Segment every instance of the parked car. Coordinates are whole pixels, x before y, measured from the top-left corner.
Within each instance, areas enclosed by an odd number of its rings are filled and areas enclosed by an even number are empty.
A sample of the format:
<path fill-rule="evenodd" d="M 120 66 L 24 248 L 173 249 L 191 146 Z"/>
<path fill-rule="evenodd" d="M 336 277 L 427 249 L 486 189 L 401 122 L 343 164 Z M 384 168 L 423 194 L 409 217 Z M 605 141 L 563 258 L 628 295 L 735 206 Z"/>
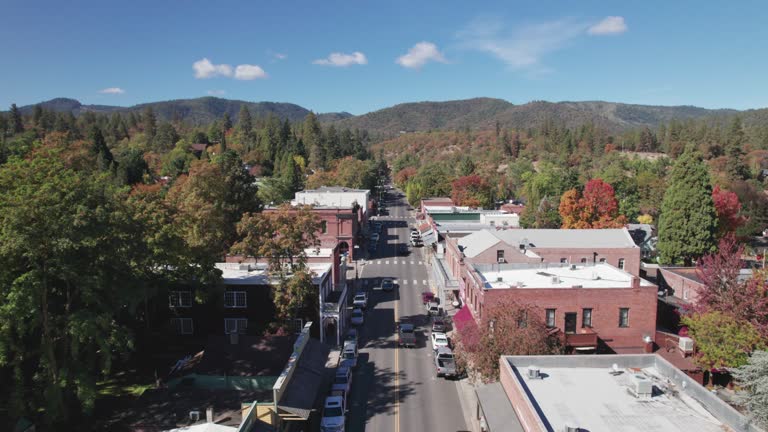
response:
<path fill-rule="evenodd" d="M 426 291 L 421 293 L 422 301 L 423 304 L 426 305 L 434 301 L 435 295 L 435 294 L 430 291 Z"/>
<path fill-rule="evenodd" d="M 443 310 L 439 305 L 438 303 L 434 302 L 430 302 L 425 305 L 426 310 L 428 315 L 431 316 L 441 316 L 443 311 Z"/>
<path fill-rule="evenodd" d="M 358 346 L 356 342 L 349 342 L 349 341 L 344 344 L 341 354 L 340 362 L 338 367 L 346 366 L 350 368 L 354 368 L 357 366 L 358 352 Z"/>
<path fill-rule="evenodd" d="M 373 233 L 370 238 L 371 242 L 375 243 L 379 241 L 379 237 L 380 237 L 378 233 Z"/>
<path fill-rule="evenodd" d="M 345 398 L 337 395 L 336 395 L 326 397 L 324 404 L 323 413 L 321 420 L 321 432 L 345 432 L 346 409 Z"/>
<path fill-rule="evenodd" d="M 432 326 L 431 331 L 434 332 L 443 332 L 443 334 L 446 330 L 446 325 L 445 321 L 442 317 L 438 316 L 432 316 Z"/>
<path fill-rule="evenodd" d="M 346 344 L 346 342 L 352 342 L 357 343 L 358 341 L 358 334 L 357 329 L 353 328 L 350 328 L 347 332 L 344 339 L 344 344 Z"/>
<path fill-rule="evenodd" d="M 390 279 L 384 279 L 382 282 L 382 290 L 385 291 L 390 292 L 388 291 L 393 291 L 394 287 L 394 284 L 392 280 Z"/>
<path fill-rule="evenodd" d="M 436 350 L 441 347 L 446 347 L 450 349 L 449 340 L 446 334 L 441 332 L 432 332 L 430 336 L 433 350 Z"/>
<path fill-rule="evenodd" d="M 343 391 L 346 396 L 351 390 L 352 380 L 352 376 L 351 369 L 348 365 L 344 365 L 338 367 L 333 381 L 331 391 Z"/>
<path fill-rule="evenodd" d="M 368 298 L 366 293 L 362 292 L 355 295 L 353 299 L 353 305 L 354 307 L 363 309 L 367 308 L 367 304 Z"/>
<path fill-rule="evenodd" d="M 399 346 L 404 347 L 410 347 L 412 348 L 416 346 L 416 338 L 414 325 L 409 323 L 402 323 L 398 325 L 398 342 Z"/>
<path fill-rule="evenodd" d="M 377 250 L 377 244 L 375 243 L 369 243 L 368 248 L 369 252 L 376 252 Z"/>
<path fill-rule="evenodd" d="M 354 308 L 352 312 L 351 317 L 351 324 L 354 325 L 363 325 L 364 323 L 364 314 L 362 310 L 358 308 Z"/>
<path fill-rule="evenodd" d="M 457 370 L 454 355 L 451 349 L 446 347 L 439 347 L 435 352 L 434 360 L 435 364 L 437 377 L 453 377 L 457 376 Z"/>

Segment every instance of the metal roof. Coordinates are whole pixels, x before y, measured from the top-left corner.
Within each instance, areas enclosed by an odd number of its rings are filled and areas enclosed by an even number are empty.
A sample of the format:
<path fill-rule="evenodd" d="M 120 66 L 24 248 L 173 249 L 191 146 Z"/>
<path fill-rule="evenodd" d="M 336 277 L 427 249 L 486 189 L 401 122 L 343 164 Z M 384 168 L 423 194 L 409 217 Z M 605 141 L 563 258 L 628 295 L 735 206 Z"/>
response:
<path fill-rule="evenodd" d="M 497 382 L 480 387 L 475 390 L 480 406 L 486 421 L 489 432 L 523 432 L 524 430 L 509 400 L 500 383 Z"/>

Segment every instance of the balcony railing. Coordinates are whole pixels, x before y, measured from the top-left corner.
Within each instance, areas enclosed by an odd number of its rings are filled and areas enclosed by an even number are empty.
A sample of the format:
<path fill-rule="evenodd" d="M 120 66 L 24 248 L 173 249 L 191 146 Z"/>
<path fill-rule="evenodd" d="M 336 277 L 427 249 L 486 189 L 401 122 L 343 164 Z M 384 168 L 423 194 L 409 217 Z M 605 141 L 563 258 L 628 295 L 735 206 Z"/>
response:
<path fill-rule="evenodd" d="M 596 347 L 598 343 L 598 335 L 595 331 L 590 328 L 582 328 L 578 329 L 576 333 L 565 333 L 565 342 L 566 346 L 571 347 Z"/>

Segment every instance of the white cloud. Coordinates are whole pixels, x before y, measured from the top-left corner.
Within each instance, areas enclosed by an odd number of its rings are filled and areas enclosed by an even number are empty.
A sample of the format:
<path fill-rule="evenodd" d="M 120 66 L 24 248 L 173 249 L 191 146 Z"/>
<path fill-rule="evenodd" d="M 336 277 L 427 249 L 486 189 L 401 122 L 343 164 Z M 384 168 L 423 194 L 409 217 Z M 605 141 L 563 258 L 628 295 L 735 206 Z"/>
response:
<path fill-rule="evenodd" d="M 195 78 L 200 79 L 204 79 L 220 76 L 231 77 L 233 72 L 231 66 L 227 64 L 213 64 L 208 58 L 204 58 L 195 62 L 194 62 L 192 66 L 195 73 Z"/>
<path fill-rule="evenodd" d="M 225 95 L 227 91 L 223 90 L 209 90 L 208 89 L 207 94 L 213 96 L 218 96 Z"/>
<path fill-rule="evenodd" d="M 347 67 L 353 65 L 363 65 L 367 64 L 367 57 L 361 52 L 356 51 L 350 54 L 339 53 L 337 52 L 331 53 L 327 58 L 314 60 L 312 64 L 340 67 Z"/>
<path fill-rule="evenodd" d="M 457 35 L 461 47 L 490 54 L 507 64 L 511 69 L 527 69 L 534 72 L 546 72 L 550 70 L 540 64 L 542 58 L 547 54 L 561 49 L 577 37 L 583 34 L 588 27 L 588 24 L 570 19 L 566 19 L 526 25 L 510 32 L 506 31 L 501 21 L 497 19 L 476 19 Z"/>
<path fill-rule="evenodd" d="M 278 60 L 283 60 L 287 58 L 287 55 L 282 53 L 275 53 L 274 52 L 273 57 Z"/>
<path fill-rule="evenodd" d="M 267 78 L 267 74 L 260 66 L 256 65 L 245 64 L 241 64 L 236 67 L 234 77 L 239 80 L 251 80 Z"/>
<path fill-rule="evenodd" d="M 605 35 L 620 34 L 626 32 L 628 28 L 623 17 L 619 16 L 608 16 L 598 23 L 589 27 L 588 32 L 591 35 Z"/>
<path fill-rule="evenodd" d="M 396 63 L 406 68 L 419 69 L 427 63 L 433 61 L 445 63 L 446 60 L 435 44 L 427 41 L 423 41 L 416 44 L 411 48 L 409 49 L 408 53 L 401 56 L 396 59 Z"/>
<path fill-rule="evenodd" d="M 125 90 L 121 88 L 117 87 L 108 87 L 110 88 L 105 88 L 99 91 L 99 93 L 104 94 L 124 94 Z"/>

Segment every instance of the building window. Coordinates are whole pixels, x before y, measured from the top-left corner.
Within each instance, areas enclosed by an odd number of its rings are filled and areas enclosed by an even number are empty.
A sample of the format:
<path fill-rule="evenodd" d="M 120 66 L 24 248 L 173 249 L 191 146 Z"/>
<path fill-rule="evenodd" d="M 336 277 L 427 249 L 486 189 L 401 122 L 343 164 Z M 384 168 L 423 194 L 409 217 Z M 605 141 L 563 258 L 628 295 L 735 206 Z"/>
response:
<path fill-rule="evenodd" d="M 497 262 L 504 262 L 505 258 L 504 254 L 504 250 L 497 250 Z"/>
<path fill-rule="evenodd" d="M 493 226 L 491 227 L 495 226 L 495 222 L 494 220 L 490 220 L 490 226 Z"/>
<path fill-rule="evenodd" d="M 246 332 L 248 320 L 244 318 L 225 318 L 224 320 L 225 334 L 239 333 L 241 334 Z"/>
<path fill-rule="evenodd" d="M 556 317 L 556 309 L 546 309 L 546 326 L 549 328 L 554 328 L 556 325 L 556 321 L 555 323 Z"/>
<path fill-rule="evenodd" d="M 592 309 L 590 308 L 585 308 L 583 309 L 582 310 L 582 328 L 591 328 L 592 326 Z"/>
<path fill-rule="evenodd" d="M 191 307 L 191 291 L 169 291 L 169 307 L 173 308 L 182 307 Z"/>
<path fill-rule="evenodd" d="M 522 310 L 524 311 L 520 311 L 518 318 L 517 323 L 518 328 L 526 328 L 527 326 L 527 322 L 528 314 L 527 310 Z"/>
<path fill-rule="evenodd" d="M 587 262 L 587 258 L 581 258 L 581 262 L 582 264 L 586 264 Z"/>
<path fill-rule="evenodd" d="M 629 308 L 620 308 L 619 311 L 619 327 L 620 327 L 624 328 L 629 327 L 629 321 L 628 323 L 629 315 Z"/>
<path fill-rule="evenodd" d="M 568 262 L 567 258 L 561 258 L 560 261 L 561 264 L 563 264 Z"/>
<path fill-rule="evenodd" d="M 602 263 L 606 263 L 606 258 L 600 258 L 599 262 Z"/>
<path fill-rule="evenodd" d="M 227 291 L 225 293 L 224 306 L 227 308 L 243 308 L 247 307 L 247 296 L 245 291 Z"/>
<path fill-rule="evenodd" d="M 625 268 L 625 260 L 624 258 L 620 258 L 618 261 L 618 268 L 622 270 L 626 269 Z"/>
<path fill-rule="evenodd" d="M 184 335 L 193 334 L 193 320 L 190 318 L 171 318 L 171 325 L 174 330 L 176 334 Z"/>
<path fill-rule="evenodd" d="M 321 232 L 325 234 L 326 233 L 328 232 L 327 227 L 327 221 L 321 221 Z"/>

